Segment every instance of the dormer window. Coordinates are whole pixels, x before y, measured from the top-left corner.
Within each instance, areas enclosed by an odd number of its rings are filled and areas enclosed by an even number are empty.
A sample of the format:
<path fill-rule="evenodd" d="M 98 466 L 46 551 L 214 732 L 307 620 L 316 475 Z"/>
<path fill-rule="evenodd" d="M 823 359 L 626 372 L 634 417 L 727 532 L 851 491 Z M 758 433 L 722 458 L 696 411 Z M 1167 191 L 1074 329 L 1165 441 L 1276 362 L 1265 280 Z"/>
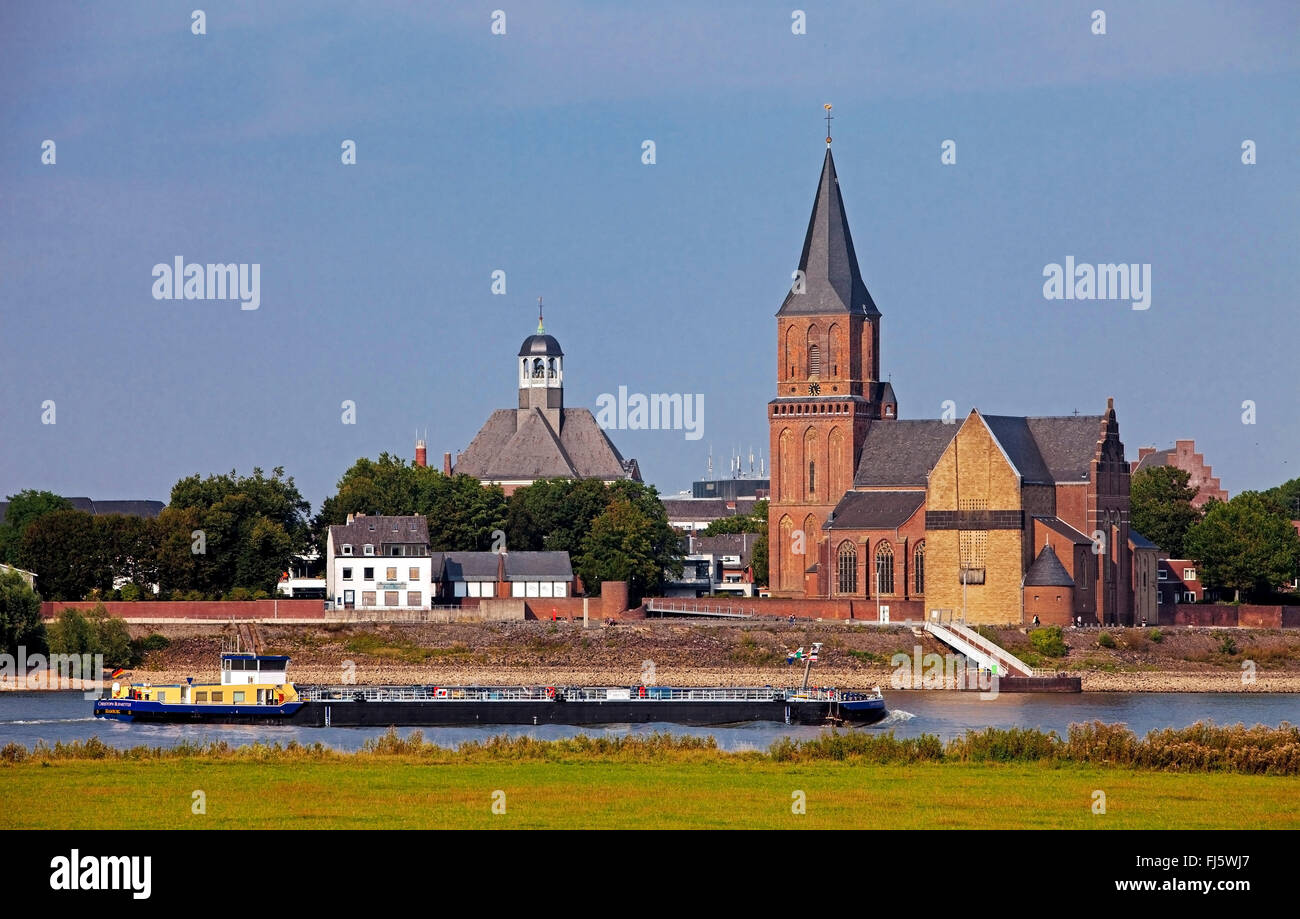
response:
<path fill-rule="evenodd" d="M 349 556 L 353 555 L 353 546 L 350 544 L 343 544 L 341 548 L 341 554 L 345 556 Z"/>
<path fill-rule="evenodd" d="M 374 523 L 372 521 L 369 525 L 369 530 L 373 532 L 376 528 Z"/>
<path fill-rule="evenodd" d="M 375 548 L 373 544 L 365 544 L 364 549 L 364 556 L 374 556 L 375 552 Z"/>

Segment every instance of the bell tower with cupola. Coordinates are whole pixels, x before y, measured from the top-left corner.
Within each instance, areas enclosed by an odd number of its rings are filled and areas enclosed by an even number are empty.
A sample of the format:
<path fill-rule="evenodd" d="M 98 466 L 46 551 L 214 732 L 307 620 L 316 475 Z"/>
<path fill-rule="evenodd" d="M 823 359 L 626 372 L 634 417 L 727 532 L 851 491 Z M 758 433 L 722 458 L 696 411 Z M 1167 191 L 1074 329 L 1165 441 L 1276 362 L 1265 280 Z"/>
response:
<path fill-rule="evenodd" d="M 517 364 L 519 395 L 518 405 L 519 425 L 534 408 L 540 410 L 556 435 L 560 435 L 563 418 L 563 352 L 557 340 L 545 333 L 539 297 L 539 319 L 536 333 L 525 339 L 519 351 Z"/>
<path fill-rule="evenodd" d="M 897 419 L 897 405 L 891 384 L 880 380 L 880 313 L 863 281 L 847 221 L 832 152 L 827 105 L 828 133 L 822 170 L 794 281 L 777 314 L 777 395 L 768 405 L 772 467 L 769 519 L 769 583 L 775 596 L 824 596 L 826 576 L 822 526 L 845 493 L 852 489 L 856 465 L 871 421 Z"/>

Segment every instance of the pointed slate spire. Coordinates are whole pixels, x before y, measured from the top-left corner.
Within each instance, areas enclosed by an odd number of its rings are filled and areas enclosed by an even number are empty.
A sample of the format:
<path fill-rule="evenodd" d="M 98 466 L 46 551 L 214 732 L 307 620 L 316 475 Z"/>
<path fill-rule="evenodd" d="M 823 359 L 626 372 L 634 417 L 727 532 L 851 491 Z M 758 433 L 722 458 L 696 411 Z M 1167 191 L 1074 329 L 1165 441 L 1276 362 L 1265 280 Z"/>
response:
<path fill-rule="evenodd" d="M 848 313 L 875 317 L 880 315 L 862 279 L 845 213 L 831 150 L 828 146 L 799 264 L 805 278 L 804 293 L 798 293 L 798 284 L 793 286 L 777 315 Z"/>

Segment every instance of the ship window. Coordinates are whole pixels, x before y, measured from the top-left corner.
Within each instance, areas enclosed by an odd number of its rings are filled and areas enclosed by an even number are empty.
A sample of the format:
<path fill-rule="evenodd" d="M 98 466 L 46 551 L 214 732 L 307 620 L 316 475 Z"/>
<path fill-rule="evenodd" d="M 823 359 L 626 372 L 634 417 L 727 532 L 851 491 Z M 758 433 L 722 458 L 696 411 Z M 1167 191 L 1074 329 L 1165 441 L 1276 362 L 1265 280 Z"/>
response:
<path fill-rule="evenodd" d="M 196 692 L 195 698 L 197 702 L 207 702 L 208 698 L 208 693 L 205 691 Z"/>
<path fill-rule="evenodd" d="M 211 701 L 217 703 L 224 702 L 224 691 L 213 691 L 211 695 Z"/>
<path fill-rule="evenodd" d="M 243 703 L 245 700 L 245 693 L 242 691 L 234 691 L 232 694 L 232 703 Z"/>

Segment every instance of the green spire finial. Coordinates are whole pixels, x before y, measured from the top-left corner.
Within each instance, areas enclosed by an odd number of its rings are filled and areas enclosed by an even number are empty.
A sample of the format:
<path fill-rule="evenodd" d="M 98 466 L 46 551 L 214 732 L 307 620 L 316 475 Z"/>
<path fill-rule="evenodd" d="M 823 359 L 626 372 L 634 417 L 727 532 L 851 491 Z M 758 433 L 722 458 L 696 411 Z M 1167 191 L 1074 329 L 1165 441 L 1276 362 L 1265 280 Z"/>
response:
<path fill-rule="evenodd" d="M 538 300 L 539 304 L 539 313 L 538 328 L 537 330 L 538 334 L 543 334 L 544 330 L 542 314 L 542 297 L 539 296 Z"/>

